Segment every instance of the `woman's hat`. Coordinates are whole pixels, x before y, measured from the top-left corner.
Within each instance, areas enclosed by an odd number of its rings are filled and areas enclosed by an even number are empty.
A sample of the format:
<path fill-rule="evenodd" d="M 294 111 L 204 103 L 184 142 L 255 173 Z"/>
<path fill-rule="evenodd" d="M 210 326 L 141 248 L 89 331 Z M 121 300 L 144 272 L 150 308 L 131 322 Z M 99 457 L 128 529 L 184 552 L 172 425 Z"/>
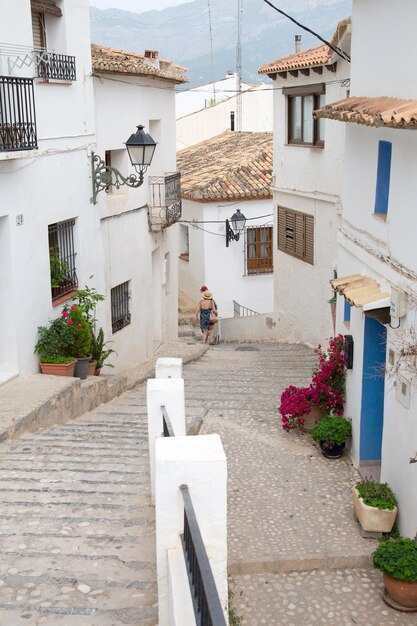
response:
<path fill-rule="evenodd" d="M 206 299 L 212 299 L 212 293 L 210 291 L 206 290 L 203 294 L 203 298 Z"/>
<path fill-rule="evenodd" d="M 207 291 L 208 291 L 208 287 L 205 285 L 204 285 L 200 288 L 200 292 L 203 293 Z"/>

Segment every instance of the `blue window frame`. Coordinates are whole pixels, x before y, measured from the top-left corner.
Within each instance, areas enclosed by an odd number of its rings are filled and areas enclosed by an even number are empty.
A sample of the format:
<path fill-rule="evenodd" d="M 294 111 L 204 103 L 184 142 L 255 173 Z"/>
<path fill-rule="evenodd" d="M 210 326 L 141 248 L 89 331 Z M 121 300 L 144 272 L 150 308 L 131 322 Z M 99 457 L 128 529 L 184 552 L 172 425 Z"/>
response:
<path fill-rule="evenodd" d="M 350 322 L 351 316 L 351 306 L 347 300 L 345 298 L 344 305 L 344 322 Z"/>
<path fill-rule="evenodd" d="M 379 141 L 378 152 L 377 177 L 376 183 L 375 206 L 374 213 L 378 215 L 386 215 L 388 210 L 389 193 L 390 185 L 391 162 L 392 150 L 392 146 L 391 142 L 385 141 Z"/>

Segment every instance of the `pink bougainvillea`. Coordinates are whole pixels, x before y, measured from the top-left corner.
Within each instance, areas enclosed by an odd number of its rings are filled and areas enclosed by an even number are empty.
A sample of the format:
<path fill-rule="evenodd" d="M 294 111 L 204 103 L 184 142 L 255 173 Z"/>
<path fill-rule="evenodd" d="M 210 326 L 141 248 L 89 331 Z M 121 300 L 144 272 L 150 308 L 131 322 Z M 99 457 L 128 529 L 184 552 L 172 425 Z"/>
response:
<path fill-rule="evenodd" d="M 306 388 L 298 388 L 292 385 L 285 389 L 281 396 L 281 403 L 279 409 L 282 421 L 282 427 L 287 431 L 299 428 L 304 424 L 304 416 L 310 414 L 313 407 L 317 407 L 325 414 L 329 415 L 342 416 L 344 411 L 345 385 L 346 370 L 344 360 L 344 339 L 341 334 L 330 339 L 326 353 L 319 344 L 315 351 L 318 356 L 319 361 L 317 370 L 314 372 L 310 386 Z"/>

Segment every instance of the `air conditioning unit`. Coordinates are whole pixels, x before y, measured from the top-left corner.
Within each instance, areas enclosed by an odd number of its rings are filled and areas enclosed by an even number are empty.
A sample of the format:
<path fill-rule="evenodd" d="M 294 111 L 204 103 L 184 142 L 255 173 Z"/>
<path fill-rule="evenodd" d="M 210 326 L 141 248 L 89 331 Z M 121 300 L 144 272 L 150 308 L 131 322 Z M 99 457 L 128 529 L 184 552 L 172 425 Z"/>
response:
<path fill-rule="evenodd" d="M 403 291 L 395 287 L 391 287 L 390 312 L 391 318 L 399 319 L 403 317 L 407 314 L 407 294 Z"/>

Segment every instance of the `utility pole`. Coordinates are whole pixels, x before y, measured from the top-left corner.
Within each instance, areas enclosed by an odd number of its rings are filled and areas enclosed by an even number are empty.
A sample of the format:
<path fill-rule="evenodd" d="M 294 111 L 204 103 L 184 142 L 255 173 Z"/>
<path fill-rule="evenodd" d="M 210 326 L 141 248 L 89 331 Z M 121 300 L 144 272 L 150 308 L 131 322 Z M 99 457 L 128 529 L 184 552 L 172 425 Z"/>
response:
<path fill-rule="evenodd" d="M 242 69 L 241 48 L 241 28 L 242 24 L 243 4 L 243 0 L 238 0 L 238 33 L 236 53 L 236 90 L 237 94 L 236 109 L 236 121 L 235 123 L 236 131 L 242 131 L 242 106 L 241 95 L 242 91 L 241 78 Z"/>

